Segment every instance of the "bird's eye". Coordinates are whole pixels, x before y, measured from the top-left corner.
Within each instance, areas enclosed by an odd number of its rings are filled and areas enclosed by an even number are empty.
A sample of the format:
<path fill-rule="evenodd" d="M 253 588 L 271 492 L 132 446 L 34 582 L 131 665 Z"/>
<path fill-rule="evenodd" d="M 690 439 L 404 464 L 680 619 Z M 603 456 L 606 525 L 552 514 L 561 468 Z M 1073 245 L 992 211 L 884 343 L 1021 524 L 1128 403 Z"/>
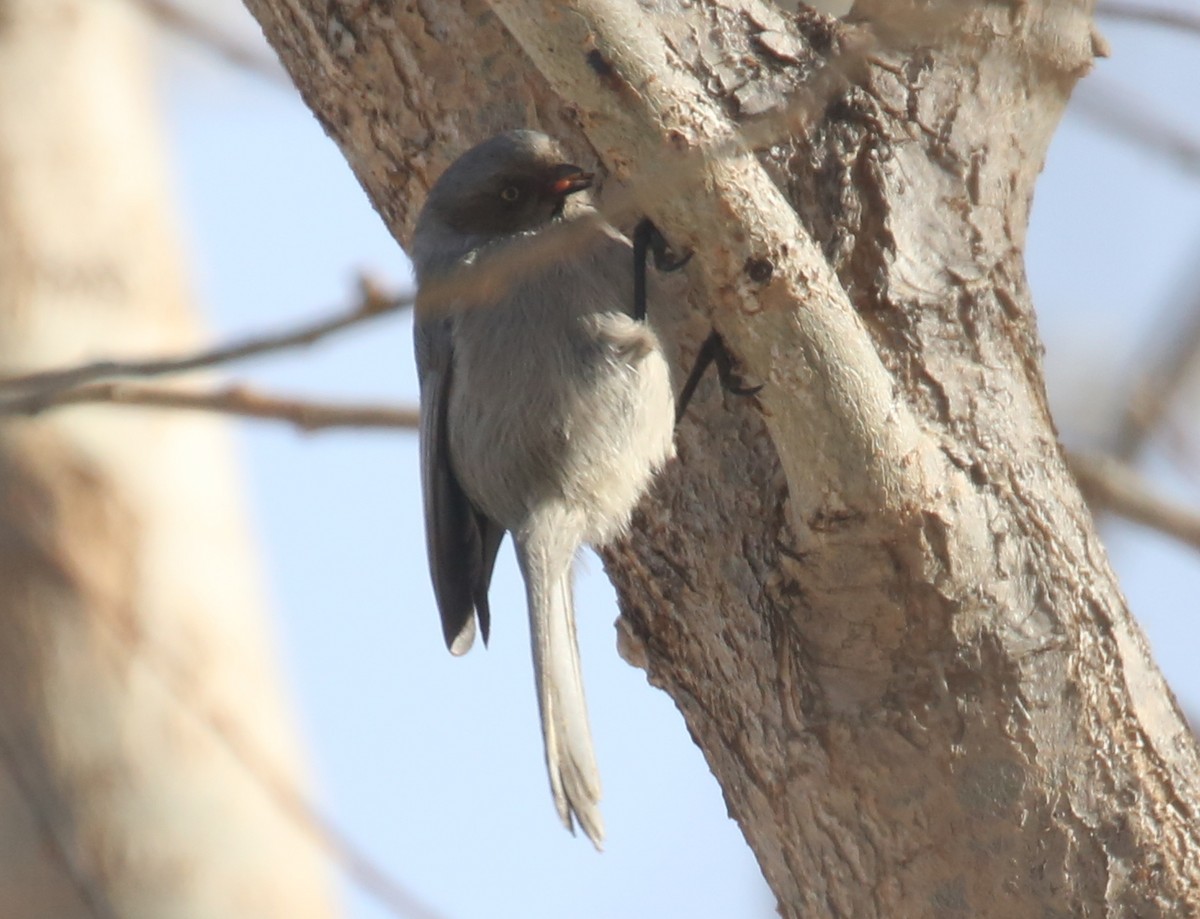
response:
<path fill-rule="evenodd" d="M 500 193 L 500 197 L 506 202 L 512 203 L 518 199 L 520 195 L 519 189 L 515 186 L 510 186 L 504 187 Z"/>

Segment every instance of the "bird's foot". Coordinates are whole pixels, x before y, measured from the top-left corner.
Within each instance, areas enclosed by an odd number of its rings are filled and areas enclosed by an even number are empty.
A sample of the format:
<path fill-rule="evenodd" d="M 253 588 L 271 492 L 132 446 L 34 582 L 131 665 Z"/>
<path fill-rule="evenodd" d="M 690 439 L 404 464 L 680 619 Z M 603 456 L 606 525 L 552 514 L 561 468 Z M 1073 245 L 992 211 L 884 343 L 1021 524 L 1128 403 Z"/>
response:
<path fill-rule="evenodd" d="M 719 379 L 723 388 L 732 394 L 743 397 L 756 395 L 763 389 L 763 385 L 747 386 L 734 366 L 734 361 L 718 332 L 714 328 L 702 344 L 677 402 L 676 423 L 682 420 L 688 405 L 702 377 L 710 364 L 716 364 Z"/>
<path fill-rule="evenodd" d="M 643 218 L 635 229 L 633 237 L 634 273 L 634 317 L 640 321 L 646 318 L 646 269 L 647 253 L 652 254 L 657 271 L 674 272 L 685 266 L 692 259 L 693 252 L 689 250 L 682 255 L 674 254 L 662 234 L 649 218 Z"/>

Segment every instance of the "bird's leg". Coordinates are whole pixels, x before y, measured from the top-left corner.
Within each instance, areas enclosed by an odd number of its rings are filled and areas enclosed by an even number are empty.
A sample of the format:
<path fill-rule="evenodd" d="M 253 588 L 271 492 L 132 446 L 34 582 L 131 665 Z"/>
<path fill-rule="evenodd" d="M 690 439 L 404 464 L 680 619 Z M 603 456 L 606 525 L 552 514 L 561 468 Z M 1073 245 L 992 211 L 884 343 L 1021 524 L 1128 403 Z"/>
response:
<path fill-rule="evenodd" d="M 718 332 L 713 329 L 703 343 L 677 401 L 676 424 L 682 419 L 695 390 L 709 365 L 715 363 L 721 385 L 726 391 L 739 396 L 753 396 L 762 390 L 763 385 L 749 387 L 744 385 L 734 367 L 733 360 Z"/>
<path fill-rule="evenodd" d="M 644 322 L 647 313 L 646 270 L 647 252 L 653 254 L 656 270 L 670 272 L 678 270 L 688 263 L 694 253 L 690 251 L 681 256 L 677 256 L 672 253 L 664 237 L 649 218 L 643 218 L 635 228 L 633 240 L 634 274 L 634 318 Z"/>
<path fill-rule="evenodd" d="M 673 272 L 685 266 L 694 254 L 690 251 L 679 257 L 672 252 L 664 236 L 649 218 L 643 218 L 635 228 L 633 239 L 634 271 L 634 319 L 645 321 L 647 309 L 646 266 L 648 252 L 653 255 L 656 269 L 665 272 Z M 747 387 L 741 381 L 733 365 L 733 361 L 720 335 L 713 329 L 702 345 L 677 402 L 676 424 L 681 420 L 693 394 L 709 365 L 715 363 L 721 384 L 727 391 L 740 396 L 752 396 L 762 390 L 762 386 Z"/>

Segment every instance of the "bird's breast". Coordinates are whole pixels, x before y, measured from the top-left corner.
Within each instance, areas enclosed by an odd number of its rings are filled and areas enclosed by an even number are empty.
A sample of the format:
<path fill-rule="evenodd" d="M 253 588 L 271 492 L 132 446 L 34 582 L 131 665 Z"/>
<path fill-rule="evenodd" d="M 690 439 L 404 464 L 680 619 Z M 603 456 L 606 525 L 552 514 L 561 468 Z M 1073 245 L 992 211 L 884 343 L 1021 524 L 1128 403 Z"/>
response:
<path fill-rule="evenodd" d="M 512 298 L 494 308 L 457 316 L 454 337 L 454 374 L 449 417 L 451 459 L 468 494 L 478 506 L 503 525 L 514 530 L 541 501 L 564 501 L 580 513 L 589 542 L 605 542 L 622 529 L 652 474 L 673 454 L 673 401 L 669 368 L 654 330 L 629 316 L 610 289 L 590 290 L 587 283 L 559 287 L 579 295 L 550 302 L 544 297 Z"/>

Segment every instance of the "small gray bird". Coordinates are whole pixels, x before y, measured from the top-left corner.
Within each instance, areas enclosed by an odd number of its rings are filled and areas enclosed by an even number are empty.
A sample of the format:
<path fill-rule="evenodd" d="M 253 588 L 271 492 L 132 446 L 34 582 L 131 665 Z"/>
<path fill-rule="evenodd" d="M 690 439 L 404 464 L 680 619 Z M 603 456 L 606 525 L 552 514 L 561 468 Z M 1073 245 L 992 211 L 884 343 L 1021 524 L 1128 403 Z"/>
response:
<path fill-rule="evenodd" d="M 549 778 L 558 813 L 569 830 L 576 820 L 599 849 L 603 836 L 599 778 L 587 714 L 574 621 L 571 574 L 574 557 L 583 544 L 602 545 L 620 534 L 655 473 L 673 456 L 674 401 L 668 364 L 653 328 L 632 316 L 632 259 L 630 241 L 600 219 L 584 198 L 593 176 L 568 162 L 556 142 L 536 131 L 513 131 L 493 137 L 460 156 L 435 183 L 419 217 L 411 251 L 419 286 L 415 346 L 421 393 L 421 465 L 429 564 L 447 646 L 458 656 L 473 644 L 477 619 L 486 643 L 489 626 L 488 589 L 498 548 L 506 531 L 512 533 L 526 588 L 538 698 Z M 483 303 L 448 302 L 432 292 L 482 263 L 512 263 L 524 257 L 520 270 Z M 581 239 L 565 254 L 525 257 L 531 241 L 559 221 L 580 219 Z"/>

